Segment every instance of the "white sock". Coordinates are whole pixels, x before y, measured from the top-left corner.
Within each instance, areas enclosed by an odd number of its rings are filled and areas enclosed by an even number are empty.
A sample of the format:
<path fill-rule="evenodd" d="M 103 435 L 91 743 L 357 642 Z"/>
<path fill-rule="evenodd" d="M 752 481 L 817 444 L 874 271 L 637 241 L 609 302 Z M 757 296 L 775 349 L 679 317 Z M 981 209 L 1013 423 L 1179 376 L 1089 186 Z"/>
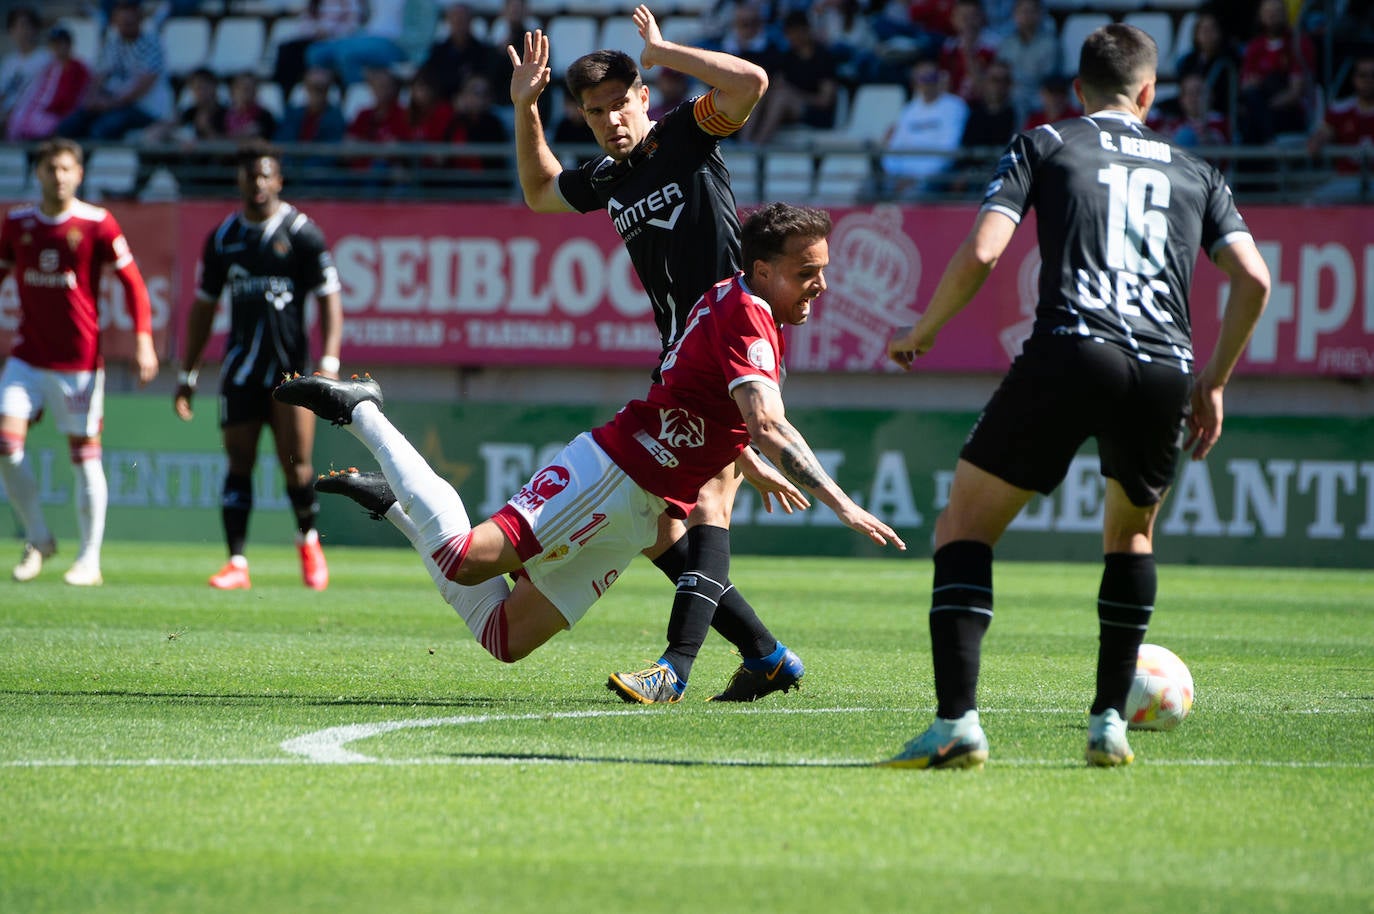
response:
<path fill-rule="evenodd" d="M 24 527 L 26 540 L 37 545 L 45 545 L 54 539 L 47 525 L 40 505 L 37 481 L 25 459 L 23 448 L 5 455 L 0 455 L 0 477 L 10 502 Z"/>
<path fill-rule="evenodd" d="M 73 464 L 76 484 L 75 489 L 75 501 L 80 539 L 80 545 L 76 560 L 99 565 L 108 506 L 108 486 L 101 459 L 97 457 L 82 460 Z"/>
<path fill-rule="evenodd" d="M 421 554 L 427 556 L 456 536 L 470 532 L 471 524 L 462 501 L 455 489 L 432 469 L 422 456 L 370 400 L 355 406 L 348 429 L 365 445 L 377 460 L 397 499 L 397 503 L 415 527 L 414 536 L 402 530 Z"/>
<path fill-rule="evenodd" d="M 386 518 L 410 540 L 443 597 L 464 621 L 477 640 L 500 659 L 505 659 L 503 647 L 489 642 L 487 626 L 496 610 L 509 595 L 510 587 L 504 576 L 498 575 L 476 585 L 466 586 L 449 579 L 433 558 L 434 551 L 455 539 L 471 532 L 471 524 L 461 499 L 450 484 L 434 472 L 423 457 L 372 402 L 366 401 L 354 408 L 351 425 L 346 426 L 369 450 L 377 460 L 398 501 L 386 511 Z"/>

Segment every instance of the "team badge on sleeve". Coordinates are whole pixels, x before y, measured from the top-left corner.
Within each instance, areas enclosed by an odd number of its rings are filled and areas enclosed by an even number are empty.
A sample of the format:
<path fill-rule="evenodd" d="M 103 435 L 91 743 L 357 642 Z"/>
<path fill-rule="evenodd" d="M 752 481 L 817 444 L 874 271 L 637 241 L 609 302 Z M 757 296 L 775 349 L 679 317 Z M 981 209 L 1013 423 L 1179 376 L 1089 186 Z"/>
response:
<path fill-rule="evenodd" d="M 762 371 L 773 372 L 776 366 L 776 356 L 773 348 L 767 340 L 759 339 L 749 345 L 747 352 L 747 358 L 751 364 Z"/>

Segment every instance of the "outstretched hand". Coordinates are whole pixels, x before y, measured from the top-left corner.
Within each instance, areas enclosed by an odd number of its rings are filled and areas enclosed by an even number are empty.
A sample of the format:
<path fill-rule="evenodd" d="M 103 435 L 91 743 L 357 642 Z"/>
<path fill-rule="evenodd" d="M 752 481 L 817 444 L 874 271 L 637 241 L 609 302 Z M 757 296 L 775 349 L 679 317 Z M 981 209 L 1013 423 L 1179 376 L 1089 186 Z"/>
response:
<path fill-rule="evenodd" d="M 659 26 L 655 17 L 646 5 L 641 4 L 634 9 L 632 17 L 645 46 L 640 56 L 640 63 L 646 69 L 652 68 L 656 63 L 651 52 L 662 44 L 663 40 Z"/>
<path fill-rule="evenodd" d="M 891 527 L 876 517 L 856 505 L 851 504 L 847 510 L 837 513 L 840 519 L 850 528 L 865 535 L 877 545 L 882 546 L 890 543 L 902 551 L 906 551 L 906 545 Z"/>
<path fill-rule="evenodd" d="M 525 34 L 523 57 L 513 46 L 507 45 L 507 52 L 513 67 L 510 89 L 512 103 L 518 107 L 534 105 L 551 80 L 551 70 L 549 66 L 549 41 L 547 35 L 538 29 Z"/>

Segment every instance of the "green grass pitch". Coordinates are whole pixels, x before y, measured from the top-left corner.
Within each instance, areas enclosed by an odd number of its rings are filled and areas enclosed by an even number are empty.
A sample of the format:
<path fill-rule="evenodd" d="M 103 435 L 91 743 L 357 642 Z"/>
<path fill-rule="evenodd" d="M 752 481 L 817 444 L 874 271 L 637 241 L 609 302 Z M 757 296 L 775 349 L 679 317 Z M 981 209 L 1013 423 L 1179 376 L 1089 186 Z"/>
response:
<path fill-rule="evenodd" d="M 1197 680 L 1195 711 L 1174 733 L 1132 733 L 1137 763 L 1124 770 L 1088 770 L 1081 761 L 1096 639 L 1097 566 L 1002 563 L 997 567 L 997 617 L 985 644 L 980 703 L 993 754 L 984 772 L 914 772 L 872 768 L 928 723 L 933 703 L 926 621 L 930 560 L 735 559 L 732 577 L 809 668 L 801 691 L 738 707 L 705 703 L 738 662 L 712 634 L 681 705 L 631 709 L 604 689 L 606 674 L 654 659 L 660 649 L 672 590 L 648 563 L 637 563 L 579 626 L 513 667 L 491 660 L 434 592 L 416 558 L 403 550 L 335 548 L 328 592 L 303 589 L 290 547 L 255 547 L 252 592 L 214 593 L 203 583 L 222 558 L 215 544 L 109 545 L 104 589 L 76 590 L 61 583 L 62 557 L 32 585 L 0 581 L 0 912 L 599 912 L 1082 912 L 1374 912 L 1374 573 L 1164 566 L 1151 639 L 1181 654 Z"/>

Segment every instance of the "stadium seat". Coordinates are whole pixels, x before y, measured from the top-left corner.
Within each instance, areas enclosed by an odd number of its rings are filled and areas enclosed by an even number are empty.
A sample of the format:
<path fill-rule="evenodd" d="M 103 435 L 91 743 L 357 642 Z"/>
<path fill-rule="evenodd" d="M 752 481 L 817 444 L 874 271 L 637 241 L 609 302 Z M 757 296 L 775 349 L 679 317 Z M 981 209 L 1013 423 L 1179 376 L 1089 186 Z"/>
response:
<path fill-rule="evenodd" d="M 1050 12 L 1060 12 L 1080 10 L 1087 6 L 1091 0 L 1044 0 L 1044 8 Z"/>
<path fill-rule="evenodd" d="M 100 28 L 95 19 L 90 17 L 65 17 L 57 23 L 71 32 L 73 37 L 73 56 L 86 63 L 88 67 L 94 66 L 100 50 L 101 40 Z"/>
<path fill-rule="evenodd" d="M 644 43 L 633 20 L 626 16 L 611 16 L 602 21 L 597 47 L 623 51 L 637 60 Z"/>
<path fill-rule="evenodd" d="M 816 202 L 827 204 L 851 204 L 857 201 L 868 188 L 873 177 L 873 158 L 867 154 L 848 152 L 829 152 L 822 157 L 816 184 Z"/>
<path fill-rule="evenodd" d="M 306 26 L 306 22 L 303 18 L 296 16 L 284 16 L 273 21 L 267 31 L 263 52 L 264 63 L 269 67 L 275 64 L 279 46 L 283 43 L 302 36 Z"/>
<path fill-rule="evenodd" d="M 764 155 L 764 200 L 784 200 L 796 203 L 809 203 L 814 193 L 815 164 L 814 157 L 810 152 L 785 152 L 775 151 Z"/>
<path fill-rule="evenodd" d="M 118 193 L 128 191 L 133 187 L 138 167 L 138 152 L 129 147 L 100 147 L 88 153 L 81 197 L 92 200 L 102 199 L 107 192 Z"/>
<path fill-rule="evenodd" d="M 724 147 L 722 153 L 731 175 L 731 185 L 738 204 L 747 205 L 758 203 L 762 198 L 759 186 L 759 156 L 752 152 L 731 147 Z"/>
<path fill-rule="evenodd" d="M 1085 9 L 1091 9 L 1092 11 L 1109 13 L 1139 10 L 1147 5 L 1146 0 L 1090 0 L 1092 1 L 1083 5 Z"/>
<path fill-rule="evenodd" d="M 247 71 L 258 73 L 262 65 L 266 36 L 265 26 L 262 18 L 236 16 L 223 18 L 216 27 L 213 34 L 207 66 L 221 76 L 228 76 Z"/>
<path fill-rule="evenodd" d="M 665 38 L 676 43 L 697 45 L 701 40 L 701 19 L 696 16 L 683 16 L 673 15 L 660 20 L 660 30 Z"/>
<path fill-rule="evenodd" d="M 1122 19 L 1124 23 L 1136 26 L 1154 38 L 1158 47 L 1159 55 L 1158 71 L 1161 76 L 1170 77 L 1176 72 L 1176 61 L 1173 49 L 1174 45 L 1174 28 L 1172 17 L 1167 12 L 1151 11 L 1127 13 Z"/>
<path fill-rule="evenodd" d="M 1172 47 L 1172 52 L 1175 58 L 1174 63 L 1176 68 L 1178 60 L 1191 51 L 1193 47 L 1193 34 L 1199 13 L 1191 11 L 1186 13 L 1180 18 Z"/>
<path fill-rule="evenodd" d="M 351 124 L 360 111 L 373 105 L 375 100 L 370 86 L 365 82 L 350 84 L 345 91 L 342 100 L 341 107 L 345 122 Z"/>
<path fill-rule="evenodd" d="M 206 64 L 209 54 L 211 38 L 211 28 L 208 20 L 200 17 L 172 17 L 164 23 L 161 33 L 168 73 L 175 78 L 183 77 L 196 68 Z"/>
<path fill-rule="evenodd" d="M 1059 37 L 1062 59 L 1066 61 L 1078 61 L 1084 39 L 1094 30 L 1113 21 L 1111 16 L 1105 13 L 1091 12 L 1078 12 L 1066 17 L 1060 28 Z"/>
<path fill-rule="evenodd" d="M 554 74 L 561 76 L 572 61 L 585 54 L 597 49 L 599 25 L 597 20 L 588 16 L 565 15 L 556 17 L 547 24 L 546 31 L 550 46 L 550 66 Z"/>
<path fill-rule="evenodd" d="M 672 0 L 667 7 L 672 9 L 674 15 L 683 15 L 700 16 L 710 12 L 715 4 L 715 0 Z"/>
<path fill-rule="evenodd" d="M 858 142 L 880 142 L 894 123 L 907 100 L 906 90 L 898 84 L 861 84 L 855 91 L 849 106 L 848 117 L 836 131 L 837 138 Z"/>
<path fill-rule="evenodd" d="M 279 84 L 269 81 L 264 81 L 259 84 L 257 95 L 259 104 L 273 115 L 280 122 L 285 108 L 282 90 Z"/>
<path fill-rule="evenodd" d="M 32 182 L 31 170 L 27 162 L 24 150 L 18 146 L 0 146 L 0 200 L 10 201 L 23 198 Z"/>

